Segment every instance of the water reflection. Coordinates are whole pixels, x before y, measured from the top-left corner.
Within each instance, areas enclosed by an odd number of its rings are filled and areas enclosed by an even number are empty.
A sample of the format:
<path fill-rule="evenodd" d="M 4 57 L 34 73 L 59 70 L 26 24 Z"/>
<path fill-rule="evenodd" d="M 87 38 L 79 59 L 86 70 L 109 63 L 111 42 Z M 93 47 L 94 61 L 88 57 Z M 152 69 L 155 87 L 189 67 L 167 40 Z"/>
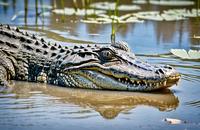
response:
<path fill-rule="evenodd" d="M 187 49 L 191 48 L 195 49 L 199 49 L 199 39 L 192 38 L 194 35 L 199 36 L 200 34 L 199 29 L 200 25 L 199 18 L 191 18 L 180 21 L 160 22 L 145 21 L 144 23 L 136 24 L 137 23 L 125 24 L 121 24 L 115 25 L 114 31 L 113 30 L 113 24 L 103 25 L 89 24 L 81 23 L 80 19 L 87 16 L 78 16 L 74 15 L 70 16 L 55 14 L 50 11 L 53 9 L 62 9 L 66 7 L 77 8 L 83 8 L 87 10 L 89 8 L 89 4 L 100 1 L 101 0 L 91 1 L 80 0 L 72 1 L 68 1 L 60 0 L 62 1 L 50 0 L 36 0 L 32 1 L 26 0 L 22 3 L 16 0 L 4 0 L 5 3 L 9 3 L 9 5 L 0 5 L 0 12 L 5 12 L 0 14 L 0 17 L 5 17 L 0 22 L 18 25 L 33 25 L 37 28 L 39 25 L 43 26 L 48 27 L 48 30 L 59 30 L 58 35 L 64 35 L 61 33 L 65 32 L 64 37 L 72 37 L 76 39 L 86 40 L 95 42 L 99 41 L 101 42 L 110 41 L 110 36 L 113 36 L 113 32 L 116 32 L 118 34 L 116 39 L 128 41 L 128 42 L 136 47 L 135 52 L 138 52 L 137 49 L 141 52 L 141 48 L 144 48 L 148 42 L 153 47 L 148 49 L 153 49 L 157 47 L 168 49 L 175 48 L 182 48 Z M 153 5 L 146 3 L 148 4 L 137 5 L 141 7 L 141 11 L 153 11 L 157 10 L 162 12 L 164 10 L 171 9 L 174 7 L 168 6 Z M 195 8 L 199 9 L 199 1 L 195 1 L 195 5 L 183 7 L 187 9 Z M 132 13 L 132 11 L 126 12 L 115 10 L 111 13 L 116 14 L 123 15 L 126 13 Z M 135 4 L 130 0 L 126 1 L 119 1 L 119 4 Z M 18 16 L 13 22 L 10 18 L 15 17 L 13 16 L 18 15 Z M 163 50 L 159 51 L 157 53 L 163 52 Z M 89 35 L 91 34 L 99 34 L 97 35 Z M 106 12 L 109 14 L 109 11 Z M 64 39 L 60 39 L 60 41 Z"/>
<path fill-rule="evenodd" d="M 28 7 L 28 0 L 24 0 L 24 21 L 25 25 L 27 25 L 27 21 Z"/>
<path fill-rule="evenodd" d="M 200 100 L 196 100 L 192 101 L 186 102 L 186 105 L 193 106 L 194 107 L 198 107 L 199 109 L 200 105 Z"/>
<path fill-rule="evenodd" d="M 35 102 L 29 99 L 39 100 L 39 102 L 47 102 L 42 100 L 54 100 L 46 106 L 42 106 L 46 108 L 52 104 L 73 104 L 83 108 L 88 108 L 88 107 L 97 112 L 103 117 L 107 119 L 112 119 L 116 117 L 121 113 L 129 111 L 136 108 L 136 107 L 141 105 L 150 106 L 156 108 L 160 111 L 169 111 L 173 110 L 178 106 L 179 102 L 178 98 L 174 96 L 174 95 L 170 90 L 166 90 L 161 92 L 149 93 L 127 92 L 104 91 L 100 91 L 80 89 L 74 89 L 57 87 L 43 84 L 35 83 L 20 82 L 16 82 L 11 93 L 15 95 L 14 97 L 18 100 L 21 99 L 28 104 L 32 104 L 27 109 L 36 108 L 38 106 L 32 102 Z M 40 97 L 34 98 L 38 93 L 40 93 Z M 85 115 L 79 112 L 80 116 Z M 24 103 L 19 103 L 19 105 L 24 105 Z M 61 105 L 56 105 L 57 109 Z M 0 98 L 4 96 L 1 94 Z M 72 114 L 75 113 L 77 114 L 77 112 L 70 113 Z M 27 107 L 23 107 L 24 110 Z"/>

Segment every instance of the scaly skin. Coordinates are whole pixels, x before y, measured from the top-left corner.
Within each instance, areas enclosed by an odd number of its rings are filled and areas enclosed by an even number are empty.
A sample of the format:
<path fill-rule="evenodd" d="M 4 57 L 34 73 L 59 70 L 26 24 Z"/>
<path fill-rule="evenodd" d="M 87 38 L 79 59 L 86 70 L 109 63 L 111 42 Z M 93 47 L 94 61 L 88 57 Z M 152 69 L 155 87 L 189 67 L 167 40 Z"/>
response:
<path fill-rule="evenodd" d="M 0 84 L 6 85 L 8 80 L 22 80 L 44 82 L 61 86 L 72 87 L 116 90 L 139 91 L 150 91 L 159 89 L 169 87 L 176 83 L 180 79 L 180 75 L 173 67 L 166 65 L 151 65 L 137 58 L 130 50 L 126 42 L 118 42 L 108 45 L 102 45 L 98 44 L 92 45 L 86 44 L 70 46 L 70 47 L 49 43 L 46 42 L 43 38 L 39 39 L 35 35 L 31 35 L 27 32 L 23 32 L 16 28 L 5 25 L 0 25 Z"/>

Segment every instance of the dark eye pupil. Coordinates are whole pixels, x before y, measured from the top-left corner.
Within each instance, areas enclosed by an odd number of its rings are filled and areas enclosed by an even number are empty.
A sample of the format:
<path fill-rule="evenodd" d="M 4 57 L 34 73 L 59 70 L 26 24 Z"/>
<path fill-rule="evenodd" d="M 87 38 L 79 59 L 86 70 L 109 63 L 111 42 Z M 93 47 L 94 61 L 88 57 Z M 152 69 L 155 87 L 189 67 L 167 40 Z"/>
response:
<path fill-rule="evenodd" d="M 109 52 L 106 52 L 105 55 L 108 56 L 109 56 Z"/>
<path fill-rule="evenodd" d="M 109 58 L 111 57 L 111 53 L 108 51 L 103 51 L 103 56 Z"/>

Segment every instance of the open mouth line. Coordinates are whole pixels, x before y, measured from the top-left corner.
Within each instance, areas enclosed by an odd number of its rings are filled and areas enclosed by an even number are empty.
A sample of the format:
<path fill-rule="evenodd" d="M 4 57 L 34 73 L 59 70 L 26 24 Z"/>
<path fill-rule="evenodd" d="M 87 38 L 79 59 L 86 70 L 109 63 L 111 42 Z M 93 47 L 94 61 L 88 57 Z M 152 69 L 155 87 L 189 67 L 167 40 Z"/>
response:
<path fill-rule="evenodd" d="M 106 73 L 108 72 L 104 70 L 102 71 L 101 69 L 101 71 L 96 69 L 99 74 L 101 74 L 106 76 L 110 78 L 116 82 L 127 85 L 127 86 L 134 87 L 139 87 L 137 86 L 146 87 L 144 88 L 148 87 L 155 88 L 155 89 L 161 87 L 159 86 L 166 87 L 174 83 L 174 84 L 179 80 L 180 76 L 181 75 L 172 75 L 168 77 L 166 77 L 160 80 L 156 80 L 140 79 L 134 79 L 134 80 L 124 76 L 125 77 L 117 77 L 110 73 Z M 84 70 L 93 71 L 95 70 L 95 68 L 91 67 L 93 68 L 84 68 Z"/>
<path fill-rule="evenodd" d="M 163 80 L 158 82 L 148 82 L 147 80 L 143 80 L 137 79 L 139 80 L 133 80 L 135 81 L 128 79 L 130 78 L 117 78 L 113 77 L 115 80 L 121 83 L 132 86 L 150 86 L 150 87 L 154 86 L 158 87 L 162 85 L 165 86 L 166 86 L 167 82 L 167 80 Z"/>

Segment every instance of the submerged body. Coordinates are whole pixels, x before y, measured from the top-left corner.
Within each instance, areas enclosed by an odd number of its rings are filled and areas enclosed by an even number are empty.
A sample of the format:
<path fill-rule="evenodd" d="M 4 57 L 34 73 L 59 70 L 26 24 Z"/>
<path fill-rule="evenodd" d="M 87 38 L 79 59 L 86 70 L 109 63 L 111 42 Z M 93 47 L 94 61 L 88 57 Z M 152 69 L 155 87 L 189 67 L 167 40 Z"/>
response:
<path fill-rule="evenodd" d="M 180 75 L 173 67 L 166 65 L 155 65 L 149 64 L 137 58 L 130 50 L 128 46 L 125 42 L 118 42 L 108 45 L 91 45 L 87 44 L 70 46 L 72 47 L 63 46 L 46 42 L 43 38 L 39 39 L 35 35 L 31 35 L 27 32 L 23 32 L 16 28 L 5 25 L 0 25 L 0 85 L 8 85 L 7 80 L 22 80 L 44 82 L 61 86 L 85 88 L 100 89 L 116 90 L 139 91 L 150 91 L 159 89 L 169 87 L 176 83 L 179 79 Z"/>

